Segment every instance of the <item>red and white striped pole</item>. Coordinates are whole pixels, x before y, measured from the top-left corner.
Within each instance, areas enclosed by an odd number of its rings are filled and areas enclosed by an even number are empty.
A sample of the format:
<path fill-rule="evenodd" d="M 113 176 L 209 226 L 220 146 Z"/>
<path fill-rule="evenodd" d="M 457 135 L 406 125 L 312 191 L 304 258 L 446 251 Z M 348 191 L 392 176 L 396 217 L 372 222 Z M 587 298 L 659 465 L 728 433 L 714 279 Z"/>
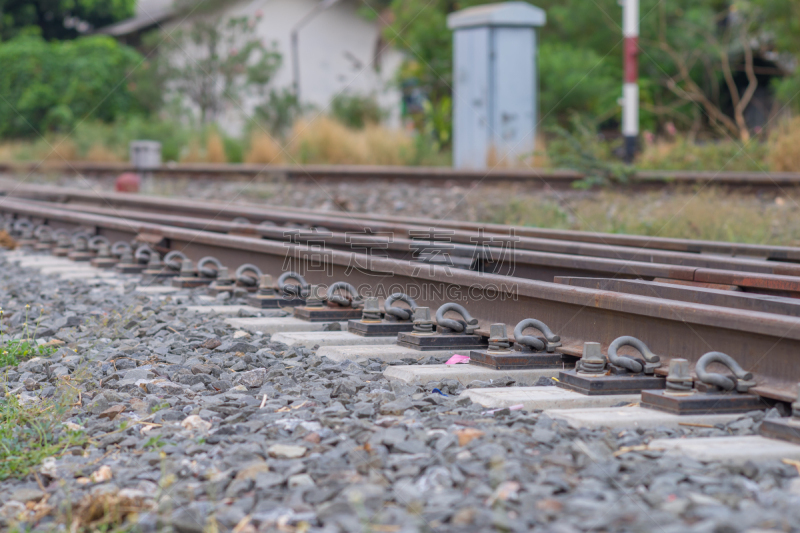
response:
<path fill-rule="evenodd" d="M 623 8 L 624 65 L 622 128 L 625 146 L 625 160 L 630 163 L 634 158 L 639 130 L 639 98 L 638 75 L 638 48 L 639 26 L 639 0 L 621 0 Z"/>

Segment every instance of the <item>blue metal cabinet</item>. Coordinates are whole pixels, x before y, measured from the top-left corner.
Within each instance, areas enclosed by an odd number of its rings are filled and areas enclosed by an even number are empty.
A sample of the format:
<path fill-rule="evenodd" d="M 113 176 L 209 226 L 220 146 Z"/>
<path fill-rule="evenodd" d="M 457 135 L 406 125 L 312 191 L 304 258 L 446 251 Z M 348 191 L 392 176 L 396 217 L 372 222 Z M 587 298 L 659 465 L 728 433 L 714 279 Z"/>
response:
<path fill-rule="evenodd" d="M 447 25 L 454 30 L 453 141 L 453 161 L 456 168 L 487 169 L 489 160 L 507 158 L 511 163 L 533 153 L 537 118 L 537 56 L 536 27 L 544 25 L 545 15 L 542 10 L 523 2 L 508 2 L 474 7 L 450 14 Z"/>

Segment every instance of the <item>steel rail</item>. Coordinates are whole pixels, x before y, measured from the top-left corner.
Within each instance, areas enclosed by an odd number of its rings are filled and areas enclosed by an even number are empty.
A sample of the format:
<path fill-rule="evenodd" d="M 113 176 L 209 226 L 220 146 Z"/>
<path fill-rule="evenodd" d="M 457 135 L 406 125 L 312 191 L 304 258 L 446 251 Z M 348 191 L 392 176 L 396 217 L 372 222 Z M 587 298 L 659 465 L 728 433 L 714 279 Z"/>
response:
<path fill-rule="evenodd" d="M 624 246 L 616 246 L 494 234 L 483 235 L 468 231 L 448 230 L 441 232 L 438 228 L 419 225 L 337 218 L 307 214 L 301 218 L 304 223 L 344 233 L 353 232 L 365 235 L 369 232 L 391 234 L 394 238 L 417 239 L 430 235 L 433 240 L 471 245 L 480 244 L 480 239 L 491 240 L 487 244 L 505 248 L 602 258 L 718 270 L 725 270 L 782 276 L 800 276 L 800 265 L 789 263 L 735 257 L 731 258 L 712 255 L 633 248 Z M 112 206 L 117 202 L 136 205 L 137 209 L 158 213 L 178 211 L 192 216 L 207 217 L 210 213 L 208 206 L 172 199 L 134 197 L 129 200 L 107 199 Z M 297 222 L 297 215 L 272 210 L 235 205 L 218 207 L 214 218 L 241 216 L 264 219 L 283 224 Z M 753 278 L 749 276 L 736 276 L 737 283 L 704 279 L 695 281 L 744 286 L 751 286 Z M 66 208 L 87 209 L 83 206 L 71 207 Z M 100 199 L 94 198 L 91 203 L 99 203 Z"/>
<path fill-rule="evenodd" d="M 323 181 L 392 180 L 406 182 L 425 182 L 444 185 L 458 183 L 524 183 L 537 186 L 566 188 L 585 178 L 581 172 L 565 169 L 543 169 L 529 168 L 521 169 L 499 168 L 484 170 L 455 169 L 448 167 L 423 167 L 356 165 L 305 165 L 299 166 L 250 164 L 170 163 L 151 170 L 153 174 L 162 177 L 197 177 L 207 179 L 229 179 L 233 177 L 254 177 L 259 176 L 296 181 Z M 699 185 L 712 184 L 734 187 L 775 188 L 800 185 L 800 173 L 784 172 L 725 171 L 721 172 L 699 171 L 652 170 L 635 172 L 629 179 L 629 185 L 651 187 L 663 187 L 667 185 Z M 74 161 L 66 163 L 41 161 L 16 163 L 10 162 L 0 163 L 0 173 L 60 172 L 65 174 L 114 175 L 124 172 L 138 172 L 137 168 L 129 163 L 119 163 Z"/>
<path fill-rule="evenodd" d="M 670 251 L 684 252 L 697 254 L 705 253 L 736 256 L 761 257 L 776 261 L 800 262 L 800 247 L 749 244 L 715 241 L 706 241 L 645 236 L 603 233 L 466 222 L 413 217 L 414 224 L 422 226 L 509 235 L 513 232 L 518 236 Z M 251 216 L 263 218 L 276 213 L 294 214 L 296 223 L 309 214 L 311 210 L 279 206 L 269 206 L 249 204 L 239 204 L 227 206 L 212 202 L 159 198 L 137 195 L 110 193 L 99 193 L 76 189 L 27 185 L 0 185 L 0 194 L 70 203 L 106 205 L 122 208 L 130 207 L 168 213 L 231 219 L 241 215 L 239 208 L 247 209 Z M 331 219 L 360 220 L 392 223 L 409 224 L 409 217 L 403 217 L 347 212 L 326 212 L 324 216 Z"/>
<path fill-rule="evenodd" d="M 398 259 L 421 260 L 418 253 L 421 246 L 437 253 L 432 257 L 444 265 L 551 282 L 556 276 L 605 276 L 620 278 L 668 279 L 707 284 L 736 286 L 748 291 L 800 297 L 800 277 L 757 273 L 744 275 L 719 269 L 631 260 L 572 255 L 566 254 L 449 243 L 421 243 L 412 239 L 396 238 L 389 239 L 377 236 L 359 235 L 356 243 L 345 233 L 325 233 L 204 219 L 184 216 L 147 213 L 131 210 L 68 205 L 63 208 L 107 216 L 116 216 L 132 220 L 223 233 L 241 234 L 283 242 L 314 243 L 345 251 L 362 250 L 364 254 L 377 253 Z M 57 205 L 22 200 L 43 211 Z M 726 262 L 717 260 L 718 265 L 727 266 Z M 459 259 L 467 259 L 465 263 L 459 263 Z"/>
<path fill-rule="evenodd" d="M 103 202 L 111 206 L 134 205 L 139 209 L 155 212 L 181 213 L 193 216 L 220 218 L 226 217 L 231 219 L 240 216 L 265 219 L 280 224 L 295 223 L 299 220 L 308 224 L 342 232 L 388 232 L 396 237 L 420 239 L 421 235 L 430 234 L 433 240 L 466 244 L 474 244 L 481 239 L 490 239 L 494 245 L 527 250 L 665 264 L 790 276 L 800 275 L 800 265 L 745 258 L 722 258 L 711 255 L 635 248 L 629 247 L 565 241 L 498 234 L 477 234 L 467 231 L 449 229 L 444 232 L 438 231 L 438 226 L 430 226 L 324 216 L 305 213 L 300 220 L 297 215 L 270 209 L 238 205 L 228 206 L 209 206 L 183 200 L 156 198 L 128 197 L 124 195 L 116 195 L 112 198 L 87 195 L 83 199 L 95 204 Z"/>
<path fill-rule="evenodd" d="M 147 223 L 119 218 L 80 213 L 63 209 L 43 208 L 7 198 L 0 206 L 0 211 L 46 219 L 54 227 L 87 228 L 112 240 L 140 238 L 155 235 L 168 240 L 170 248 L 182 250 L 192 259 L 214 254 L 228 264 L 254 263 L 265 271 L 276 274 L 289 268 L 302 270 L 311 284 L 346 280 L 368 295 L 386 296 L 399 288 L 413 295 L 419 304 L 436 307 L 453 300 L 462 302 L 479 321 L 482 329 L 495 322 L 511 324 L 532 316 L 545 321 L 563 340 L 564 352 L 578 354 L 584 341 L 597 341 L 607 346 L 614 338 L 629 334 L 643 340 L 666 362 L 675 357 L 682 357 L 694 362 L 710 349 L 730 354 L 755 375 L 758 385 L 753 391 L 763 396 L 787 402 L 796 399 L 800 367 L 800 318 L 634 295 L 454 269 L 449 270 L 435 264 L 422 269 L 414 262 L 378 257 L 362 268 L 353 268 L 354 253 L 281 243 L 272 241 Z M 327 267 L 322 271 L 306 268 L 321 261 Z"/>

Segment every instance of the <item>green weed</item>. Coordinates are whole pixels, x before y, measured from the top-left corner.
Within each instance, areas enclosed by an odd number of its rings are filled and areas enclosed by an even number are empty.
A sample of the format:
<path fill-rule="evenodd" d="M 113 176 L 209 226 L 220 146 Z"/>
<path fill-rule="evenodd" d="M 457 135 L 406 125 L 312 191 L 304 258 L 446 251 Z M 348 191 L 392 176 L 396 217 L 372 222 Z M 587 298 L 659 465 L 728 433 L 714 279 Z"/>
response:
<path fill-rule="evenodd" d="M 170 404 L 168 402 L 164 402 L 160 404 L 153 405 L 150 410 L 151 413 L 155 413 L 163 409 L 169 408 Z"/>
<path fill-rule="evenodd" d="M 28 312 L 31 306 L 26 304 L 26 317 L 23 326 L 22 338 L 18 339 L 7 339 L 0 325 L 0 367 L 9 366 L 15 366 L 27 359 L 37 356 L 47 356 L 55 352 L 55 347 L 47 345 L 38 345 L 35 340 L 36 333 L 41 316 L 37 320 L 35 327 L 29 329 Z M 0 307 L 0 322 L 2 321 L 4 312 Z"/>
<path fill-rule="evenodd" d="M 23 477 L 29 474 L 35 466 L 42 462 L 46 457 L 57 457 L 73 446 L 82 446 L 88 438 L 82 432 L 69 429 L 63 423 L 75 399 L 73 390 L 65 387 L 58 390 L 55 396 L 48 400 L 23 402 L 13 394 L 6 393 L 5 397 L 0 398 L 0 481 L 14 477 Z"/>
<path fill-rule="evenodd" d="M 16 366 L 21 362 L 36 356 L 48 356 L 55 352 L 54 346 L 42 345 L 37 345 L 35 341 L 29 340 L 11 340 L 6 342 L 0 343 L 0 367 L 9 366 Z"/>
<path fill-rule="evenodd" d="M 166 442 L 161 442 L 161 435 L 157 435 L 159 436 L 152 437 L 144 444 L 143 448 L 154 450 L 162 447 L 166 445 Z"/>

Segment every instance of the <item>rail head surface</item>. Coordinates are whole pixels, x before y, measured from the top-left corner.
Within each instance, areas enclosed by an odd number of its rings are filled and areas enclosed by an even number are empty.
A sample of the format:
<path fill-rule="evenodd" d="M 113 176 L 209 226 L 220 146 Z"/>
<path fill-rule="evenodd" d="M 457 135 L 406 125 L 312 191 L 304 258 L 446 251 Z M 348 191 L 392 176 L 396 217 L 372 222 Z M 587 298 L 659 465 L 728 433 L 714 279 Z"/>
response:
<path fill-rule="evenodd" d="M 436 307 L 450 301 L 462 302 L 484 327 L 495 322 L 515 323 L 524 318 L 539 318 L 565 339 L 565 346 L 579 347 L 583 341 L 598 341 L 607 346 L 616 336 L 631 335 L 642 339 L 666 361 L 676 356 L 694 361 L 710 349 L 729 353 L 757 377 L 759 394 L 785 401 L 796 399 L 796 386 L 800 373 L 797 357 L 800 352 L 800 318 L 689 303 L 462 270 L 402 260 L 373 257 L 361 265 L 357 254 L 335 250 L 320 250 L 312 247 L 147 223 L 38 206 L 6 197 L 0 204 L 0 212 L 43 219 L 54 225 L 90 228 L 96 233 L 116 238 L 124 236 L 130 239 L 142 234 L 156 235 L 194 260 L 211 253 L 232 267 L 250 261 L 275 274 L 289 267 L 302 273 L 310 283 L 323 284 L 346 280 L 358 288 L 363 295 L 385 297 L 399 289 L 411 295 L 421 305 Z M 321 270 L 309 267 L 320 262 L 326 267 Z"/>
<path fill-rule="evenodd" d="M 502 240 L 500 248 L 492 246 L 480 247 L 474 244 L 437 243 L 441 257 L 470 259 L 472 263 L 478 255 L 488 253 L 491 261 L 501 258 L 492 271 L 520 277 L 552 281 L 554 276 L 580 273 L 590 276 L 604 275 L 675 279 L 692 282 L 736 285 L 752 291 L 775 294 L 800 295 L 800 277 L 772 273 L 777 272 L 800 273 L 800 266 L 732 258 L 726 261 L 719 258 L 708 259 L 685 254 L 668 254 L 634 253 L 616 258 L 612 248 L 602 249 L 598 244 L 588 248 L 580 245 L 555 246 L 560 252 L 536 251 L 508 246 Z M 391 252 L 393 258 L 410 259 L 420 248 L 420 243 L 404 237 L 383 238 L 365 233 L 356 237 L 358 242 L 354 245 L 353 235 L 329 230 L 324 233 L 240 223 L 229 221 L 131 210 L 126 207 L 118 209 L 91 205 L 65 204 L 62 209 L 130 219 L 144 222 L 217 232 L 241 233 L 286 242 L 318 242 L 343 250 L 367 253 L 383 249 Z M 412 235 L 413 229 L 407 226 L 398 226 L 401 231 Z M 43 208 L 47 205 L 39 201 L 23 200 Z M 753 270 L 745 275 L 738 271 Z M 466 235 L 462 235 L 462 241 L 468 240 Z"/>
<path fill-rule="evenodd" d="M 321 224 L 347 224 L 354 228 L 368 220 L 373 227 L 404 226 L 432 227 L 471 232 L 479 231 L 491 235 L 511 235 L 541 239 L 565 241 L 588 244 L 623 247 L 619 253 L 626 253 L 625 247 L 689 253 L 697 255 L 702 253 L 723 254 L 734 256 L 761 257 L 779 261 L 791 261 L 800 262 L 800 248 L 796 247 L 749 244 L 715 241 L 696 241 L 683 239 L 538 228 L 429 219 L 416 216 L 411 223 L 408 218 L 358 213 L 326 212 L 322 214 L 308 210 L 288 207 L 239 203 L 235 205 L 196 200 L 191 200 L 91 191 L 76 189 L 14 183 L 0 184 L 0 194 L 65 203 L 90 204 L 120 208 L 131 207 L 159 212 L 230 219 L 239 216 L 295 221 L 311 217 Z"/>
<path fill-rule="evenodd" d="M 420 167 L 365 165 L 258 165 L 252 164 L 168 163 L 152 169 L 152 173 L 163 176 L 201 175 L 205 178 L 225 179 L 234 176 L 281 176 L 292 179 L 387 179 L 448 182 L 537 182 L 569 185 L 584 178 L 582 173 L 570 169 L 512 168 L 497 168 L 484 170 L 455 169 L 448 167 Z M 739 186 L 770 187 L 800 185 L 800 173 L 786 172 L 644 170 L 640 170 L 631 175 L 630 182 L 635 185 L 696 184 L 715 184 Z M 65 163 L 39 161 L 35 162 L 0 162 L 0 171 L 11 173 L 27 172 L 104 173 L 137 172 L 137 168 L 129 163 L 119 163 L 76 161 Z"/>

